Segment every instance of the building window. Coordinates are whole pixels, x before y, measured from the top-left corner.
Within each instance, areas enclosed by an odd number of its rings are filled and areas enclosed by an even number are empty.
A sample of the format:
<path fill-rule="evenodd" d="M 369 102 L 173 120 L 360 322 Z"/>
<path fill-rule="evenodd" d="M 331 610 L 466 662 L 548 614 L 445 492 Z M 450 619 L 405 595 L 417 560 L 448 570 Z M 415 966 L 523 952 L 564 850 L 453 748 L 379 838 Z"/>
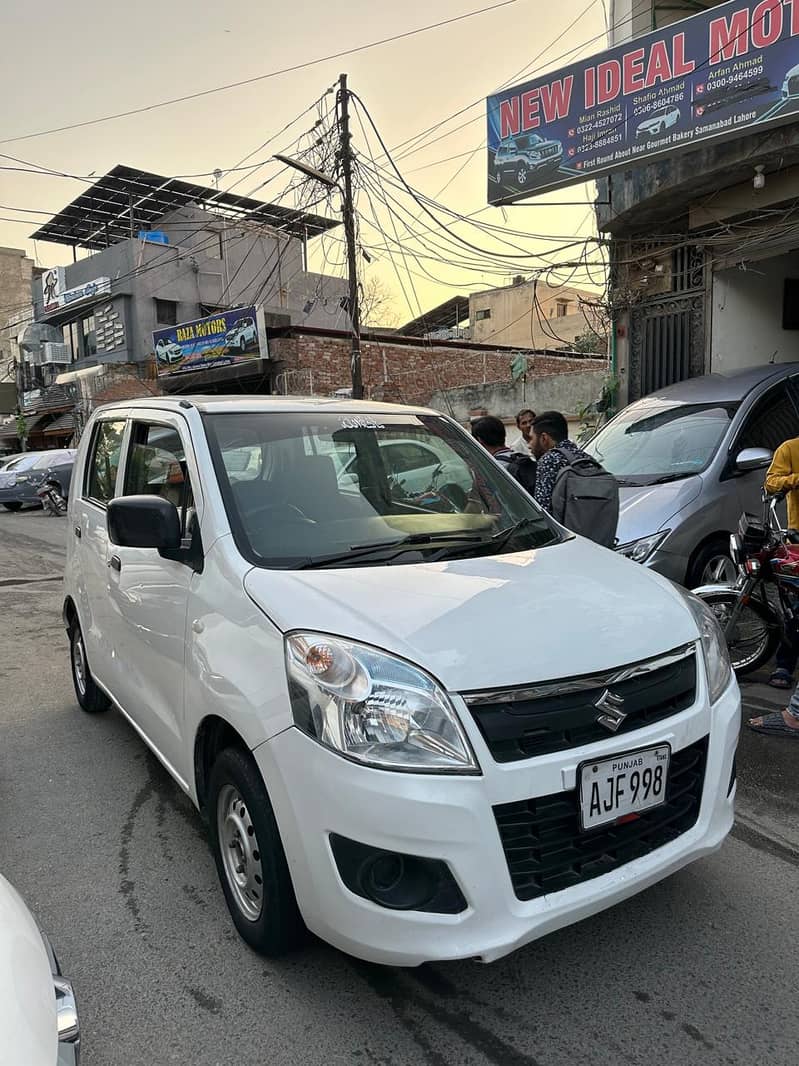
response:
<path fill-rule="evenodd" d="M 488 309 L 477 310 L 475 317 L 476 321 L 481 321 L 486 320 L 491 318 L 491 308 L 486 308 Z"/>
<path fill-rule="evenodd" d="M 82 348 L 81 354 L 83 358 L 94 356 L 97 352 L 96 325 L 95 317 L 93 314 L 81 320 Z"/>
<path fill-rule="evenodd" d="M 558 318 L 565 317 L 568 315 L 568 308 L 569 306 L 568 301 L 558 300 L 556 303 L 556 313 Z"/>
<path fill-rule="evenodd" d="M 156 324 L 164 326 L 173 326 L 178 324 L 178 317 L 177 312 L 178 306 L 176 301 L 167 300 L 155 298 Z"/>

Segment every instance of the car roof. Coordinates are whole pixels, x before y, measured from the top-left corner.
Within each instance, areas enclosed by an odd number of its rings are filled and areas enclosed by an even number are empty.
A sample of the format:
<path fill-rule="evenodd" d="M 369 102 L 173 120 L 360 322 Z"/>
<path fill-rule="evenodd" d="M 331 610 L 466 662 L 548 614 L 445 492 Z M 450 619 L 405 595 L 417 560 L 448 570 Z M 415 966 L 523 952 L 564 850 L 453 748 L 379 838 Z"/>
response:
<path fill-rule="evenodd" d="M 177 396 L 143 397 L 105 405 L 96 410 L 106 412 L 135 408 L 142 409 L 179 411 L 188 408 L 194 408 L 204 414 L 227 413 L 259 413 L 326 412 L 357 415 L 394 414 L 428 414 L 439 415 L 440 412 L 420 406 L 413 406 L 344 398 L 297 396 L 249 395 L 227 396 L 223 395 L 187 395 Z"/>
<path fill-rule="evenodd" d="M 654 399 L 685 403 L 727 402 L 737 402 L 742 400 L 751 392 L 766 383 L 799 374 L 799 362 L 777 364 L 769 364 L 741 369 L 727 373 L 719 372 L 689 379 L 649 394 L 643 399 Z"/>

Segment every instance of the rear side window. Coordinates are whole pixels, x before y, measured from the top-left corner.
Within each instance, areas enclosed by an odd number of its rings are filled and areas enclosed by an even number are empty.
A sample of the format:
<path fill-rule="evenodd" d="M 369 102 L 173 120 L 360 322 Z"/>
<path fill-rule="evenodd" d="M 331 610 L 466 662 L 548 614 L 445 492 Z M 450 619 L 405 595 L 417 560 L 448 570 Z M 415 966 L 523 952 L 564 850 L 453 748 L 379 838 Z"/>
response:
<path fill-rule="evenodd" d="M 94 502 L 105 505 L 115 496 L 116 479 L 120 461 L 122 442 L 126 423 L 124 419 L 98 422 L 94 432 L 87 469 L 86 482 L 86 496 Z"/>

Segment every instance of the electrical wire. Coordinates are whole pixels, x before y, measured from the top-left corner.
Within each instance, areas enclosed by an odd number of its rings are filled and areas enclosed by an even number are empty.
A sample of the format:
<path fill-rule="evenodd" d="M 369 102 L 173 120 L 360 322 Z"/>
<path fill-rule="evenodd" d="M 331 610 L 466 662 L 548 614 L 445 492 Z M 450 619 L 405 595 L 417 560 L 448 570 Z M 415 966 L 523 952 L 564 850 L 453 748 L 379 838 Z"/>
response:
<path fill-rule="evenodd" d="M 170 106 L 263 81 L 308 68 L 335 59 L 355 54 L 463 21 L 470 18 L 516 4 L 521 0 L 499 0 L 499 2 L 424 26 L 339 51 L 279 69 L 234 82 L 116 113 L 48 129 L 1 139 L 0 144 L 13 143 L 117 120 L 123 118 L 150 112 Z"/>

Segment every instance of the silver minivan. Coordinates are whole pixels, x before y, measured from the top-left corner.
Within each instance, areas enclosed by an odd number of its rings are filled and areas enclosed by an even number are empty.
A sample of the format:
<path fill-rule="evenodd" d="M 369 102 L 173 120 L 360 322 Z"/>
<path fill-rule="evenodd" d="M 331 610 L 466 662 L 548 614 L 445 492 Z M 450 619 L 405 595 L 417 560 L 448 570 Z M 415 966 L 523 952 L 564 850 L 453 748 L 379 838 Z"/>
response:
<path fill-rule="evenodd" d="M 693 378 L 647 396 L 624 409 L 592 438 L 584 448 L 618 478 L 620 485 L 620 512 L 617 551 L 688 587 L 735 579 L 735 570 L 729 555 L 729 537 L 744 510 L 759 514 L 761 489 L 772 452 L 784 441 L 799 436 L 799 363 L 785 363 Z"/>

